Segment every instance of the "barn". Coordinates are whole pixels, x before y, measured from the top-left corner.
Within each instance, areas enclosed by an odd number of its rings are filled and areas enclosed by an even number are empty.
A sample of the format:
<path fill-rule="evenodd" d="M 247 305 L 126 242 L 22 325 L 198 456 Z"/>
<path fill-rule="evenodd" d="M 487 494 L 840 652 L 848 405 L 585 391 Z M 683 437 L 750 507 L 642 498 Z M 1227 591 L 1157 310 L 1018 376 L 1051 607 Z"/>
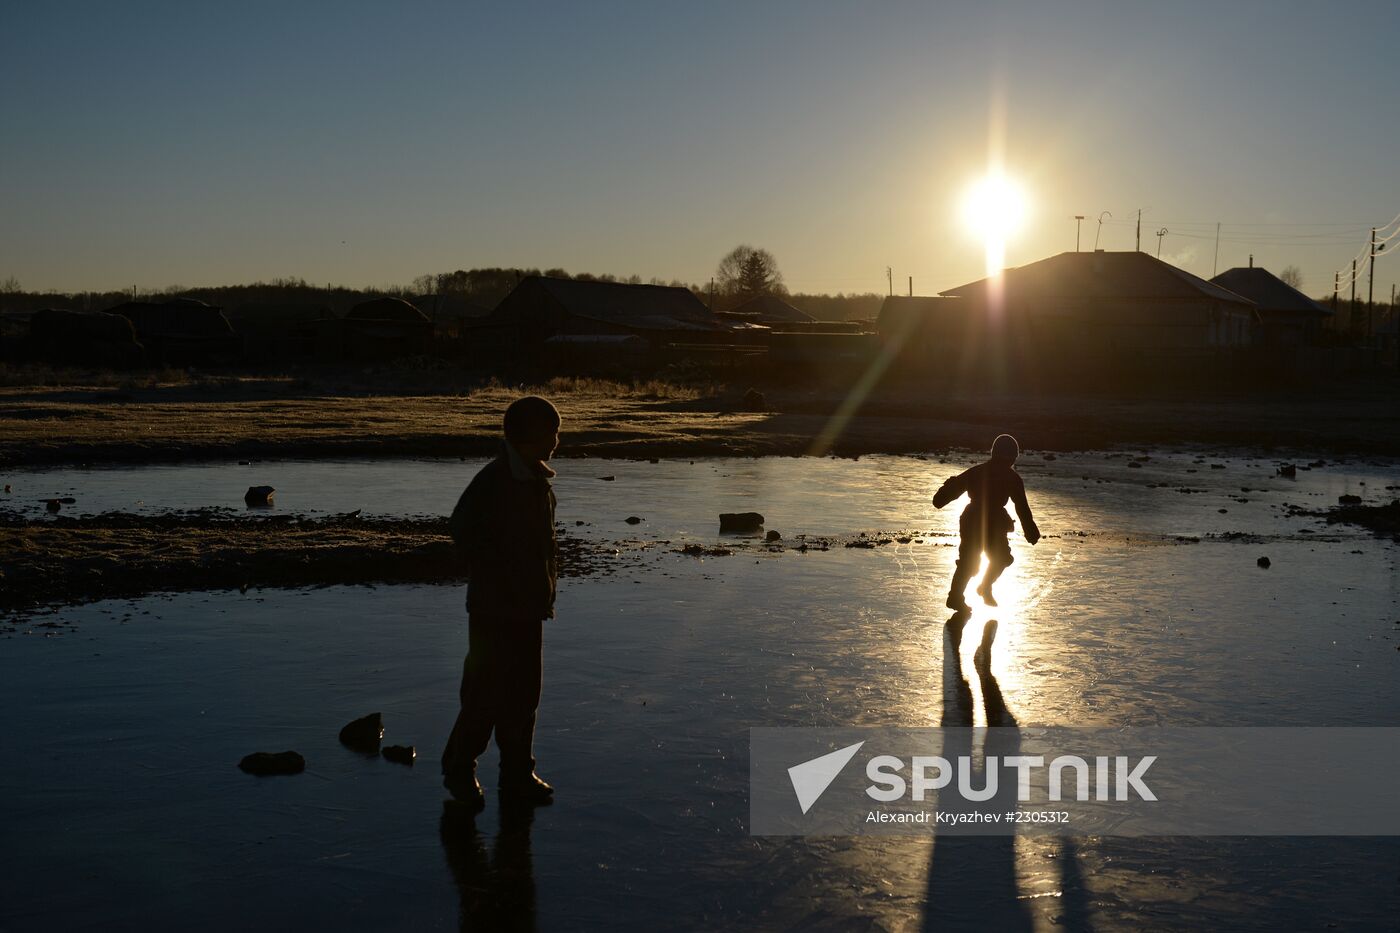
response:
<path fill-rule="evenodd" d="M 224 364 L 235 362 L 241 355 L 241 341 L 219 308 L 195 299 L 183 298 L 162 302 L 127 302 L 108 309 L 107 313 L 121 315 L 131 322 L 139 340 L 146 350 L 147 363 L 153 365 Z"/>
<path fill-rule="evenodd" d="M 384 297 L 359 303 L 352 307 L 340 322 L 340 354 L 348 359 L 360 361 L 397 359 L 425 355 L 431 350 L 435 325 L 413 304 L 400 298 Z"/>
<path fill-rule="evenodd" d="M 304 362 L 316 359 L 324 334 L 338 322 L 328 305 L 313 303 L 287 303 L 265 302 L 244 304 L 227 310 L 226 315 L 242 342 L 244 358 L 251 363 Z"/>
<path fill-rule="evenodd" d="M 687 288 L 534 276 L 524 278 L 491 314 L 491 323 L 510 328 L 516 336 L 514 343 L 525 357 L 536 357 L 546 340 L 563 335 L 633 335 L 643 339 L 652 350 L 686 344 L 727 344 L 735 341 L 738 330 L 714 314 Z"/>
<path fill-rule="evenodd" d="M 123 316 L 104 312 L 62 309 L 44 309 L 33 312 L 29 319 L 26 357 L 56 365 L 128 368 L 140 366 L 144 360 L 144 350 L 136 338 L 136 332 L 130 320 Z"/>

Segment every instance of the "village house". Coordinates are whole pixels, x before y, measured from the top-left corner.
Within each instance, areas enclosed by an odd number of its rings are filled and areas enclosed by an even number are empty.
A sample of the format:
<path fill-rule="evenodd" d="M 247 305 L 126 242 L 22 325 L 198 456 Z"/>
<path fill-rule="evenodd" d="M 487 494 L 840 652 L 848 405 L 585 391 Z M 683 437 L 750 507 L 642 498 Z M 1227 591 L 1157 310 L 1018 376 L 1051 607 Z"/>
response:
<path fill-rule="evenodd" d="M 1258 318 L 1252 301 L 1141 252 L 1066 252 L 940 293 L 938 297 L 890 297 L 884 302 L 877 324 L 885 356 L 896 374 L 934 376 L 961 383 L 974 382 L 1044 384 L 1057 381 L 1187 373 L 1180 363 L 1233 358 L 1253 342 Z"/>
<path fill-rule="evenodd" d="M 939 293 L 967 301 L 993 327 L 1003 327 L 1011 340 L 1039 353 L 1073 356 L 1126 354 L 1141 357 L 1206 357 L 1250 346 L 1258 318 L 1252 301 L 1140 251 L 1107 252 L 1101 251 L 1067 252 Z"/>
<path fill-rule="evenodd" d="M 1250 266 L 1232 268 L 1214 277 L 1211 282 L 1254 302 L 1259 316 L 1259 342 L 1268 345 L 1312 345 L 1320 342 L 1325 323 L 1333 316 L 1332 310 L 1312 300 L 1265 269 L 1254 266 L 1251 258 Z"/>
<path fill-rule="evenodd" d="M 533 276 L 524 278 L 498 305 L 491 316 L 497 321 L 510 324 L 519 332 L 523 346 L 537 345 L 556 335 L 636 334 L 655 346 L 676 342 L 728 341 L 734 329 L 716 316 L 687 288 Z"/>
<path fill-rule="evenodd" d="M 731 310 L 719 312 L 719 316 L 723 319 L 762 325 L 778 330 L 794 326 L 815 324 L 816 318 L 774 295 L 760 295 L 748 299 Z"/>
<path fill-rule="evenodd" d="M 635 363 L 645 357 L 654 362 L 683 353 L 725 353 L 740 344 L 757 342 L 757 334 L 767 334 L 767 328 L 721 320 L 687 288 L 533 276 L 525 277 L 479 327 L 483 337 L 507 346 L 521 362 L 542 363 L 563 358 L 598 361 L 615 354 Z M 504 340 L 500 331 L 510 334 Z"/>
<path fill-rule="evenodd" d="M 883 302 L 876 321 L 876 329 L 884 352 L 896 372 L 914 375 L 931 365 L 944 365 L 966 345 L 971 321 L 968 302 L 958 298 L 914 296 L 889 296 Z"/>

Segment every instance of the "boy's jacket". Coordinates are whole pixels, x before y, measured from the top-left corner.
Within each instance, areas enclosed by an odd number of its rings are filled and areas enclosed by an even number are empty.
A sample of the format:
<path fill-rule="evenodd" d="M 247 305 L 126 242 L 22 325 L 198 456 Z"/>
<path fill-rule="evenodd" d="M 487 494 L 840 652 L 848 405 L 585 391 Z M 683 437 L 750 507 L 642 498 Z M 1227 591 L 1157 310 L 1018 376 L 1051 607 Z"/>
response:
<path fill-rule="evenodd" d="M 552 618 L 557 576 L 557 560 L 554 521 L 556 499 L 542 464 L 526 466 L 503 442 L 501 453 L 477 473 L 458 501 L 449 521 L 451 536 L 467 557 L 469 574 L 467 612 L 538 619 Z"/>

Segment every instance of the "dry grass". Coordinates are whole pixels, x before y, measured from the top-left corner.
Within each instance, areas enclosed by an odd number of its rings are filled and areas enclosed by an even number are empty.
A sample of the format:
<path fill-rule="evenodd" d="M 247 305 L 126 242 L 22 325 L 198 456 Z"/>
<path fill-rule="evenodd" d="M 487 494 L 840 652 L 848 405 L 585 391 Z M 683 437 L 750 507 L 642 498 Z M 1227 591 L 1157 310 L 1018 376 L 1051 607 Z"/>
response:
<path fill-rule="evenodd" d="M 1031 449 L 1079 450 L 1130 445 L 1197 444 L 1233 449 L 1291 448 L 1322 453 L 1392 453 L 1400 448 L 1400 392 L 1396 380 L 1317 393 L 1262 394 L 1231 399 L 1084 397 L 1031 394 L 959 398 L 916 388 L 877 392 L 835 434 L 829 448 L 816 448 L 844 397 L 840 391 L 768 389 L 769 413 L 743 413 L 738 391 L 652 381 L 636 384 L 561 377 L 537 386 L 490 384 L 436 392 L 397 391 L 373 384 L 349 390 L 305 377 L 187 376 L 181 381 L 154 375 L 144 383 L 0 387 L 0 465 L 268 457 L 479 456 L 495 451 L 505 405 L 526 392 L 554 399 L 564 417 L 561 456 L 670 456 L 906 452 L 985 446 L 995 434 L 1009 430 Z"/>
<path fill-rule="evenodd" d="M 503 390 L 511 393 L 536 394 L 551 398 L 573 399 L 578 398 L 628 398 L 652 401 L 669 400 L 691 400 L 714 395 L 719 389 L 714 386 L 698 386 L 678 385 L 655 379 L 631 383 L 596 378 L 571 376 L 556 377 L 541 385 L 512 387 L 505 386 L 493 379 L 482 391 Z"/>
<path fill-rule="evenodd" d="M 213 377 L 173 368 L 132 371 L 105 369 L 86 369 L 56 368 L 40 364 L 0 363 L 0 387 L 12 388 L 23 387 L 45 387 L 115 388 L 130 390 L 185 386 L 207 381 Z"/>
<path fill-rule="evenodd" d="M 536 392 L 552 398 L 564 414 L 564 444 L 593 452 L 633 452 L 635 445 L 659 444 L 673 449 L 722 442 L 726 435 L 742 436 L 745 426 L 763 416 L 676 409 L 700 399 L 699 391 L 656 384 L 630 386 L 594 381 L 557 381 L 538 387 L 487 386 L 459 395 L 323 395 L 289 386 L 268 383 L 167 385 L 135 390 L 94 387 L 0 389 L 0 464 L 100 461 L 134 461 L 243 456 L 364 456 L 473 455 L 494 451 L 505 406 L 522 394 Z"/>

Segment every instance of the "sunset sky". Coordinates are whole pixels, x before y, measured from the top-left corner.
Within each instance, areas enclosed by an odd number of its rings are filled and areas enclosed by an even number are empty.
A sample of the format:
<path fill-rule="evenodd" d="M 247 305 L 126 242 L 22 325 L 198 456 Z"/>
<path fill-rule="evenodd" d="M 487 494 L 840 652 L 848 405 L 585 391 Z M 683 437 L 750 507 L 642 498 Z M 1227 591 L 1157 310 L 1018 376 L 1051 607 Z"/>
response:
<path fill-rule="evenodd" d="M 1161 255 L 1203 277 L 1212 275 L 1215 222 L 1224 223 L 1218 267 L 1300 265 L 1309 294 L 1331 292 L 1332 273 L 1363 248 L 1368 230 L 1400 214 L 1400 117 L 1396 104 L 1400 5 L 1392 3 L 1118 3 L 832 4 L 64 3 L 6 2 L 0 16 L 0 274 L 34 290 L 228 284 L 288 276 L 355 285 L 406 283 L 418 274 L 479 266 L 534 266 L 706 282 L 723 254 L 742 241 L 772 250 L 794 291 L 883 291 L 892 266 L 896 292 L 934 293 L 983 275 L 983 250 L 960 212 L 963 196 L 996 151 L 1032 201 L 1024 227 L 1005 252 L 1013 266 L 1075 247 L 1075 214 L 1084 214 L 1083 247 L 1092 249 L 1099 212 L 1111 211 L 1099 245 L 1131 250 L 1136 209 L 1143 208 L 1143 250 L 1156 253 L 1158 228 L 1168 228 Z M 1387 256 L 1375 266 L 1378 299 L 1400 278 L 1400 260 Z"/>

